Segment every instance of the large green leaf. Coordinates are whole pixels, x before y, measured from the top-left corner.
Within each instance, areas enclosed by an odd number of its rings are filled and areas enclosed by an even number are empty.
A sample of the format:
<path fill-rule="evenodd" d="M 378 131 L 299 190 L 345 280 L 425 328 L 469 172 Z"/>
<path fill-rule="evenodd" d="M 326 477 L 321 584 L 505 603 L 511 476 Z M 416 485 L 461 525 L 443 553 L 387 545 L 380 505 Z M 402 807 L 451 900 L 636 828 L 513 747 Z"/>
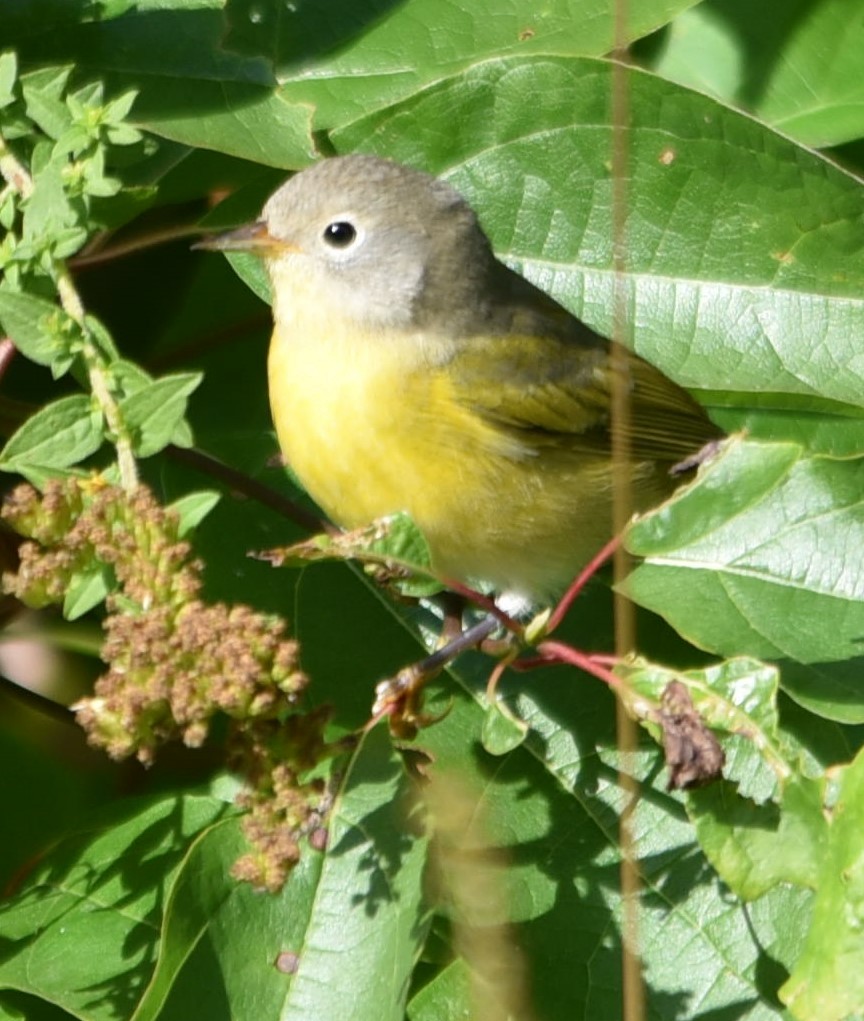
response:
<path fill-rule="evenodd" d="M 628 531 L 627 546 L 645 560 L 624 583 L 625 591 L 638 602 L 664 615 L 678 630 L 697 645 L 723 655 L 743 654 L 822 665 L 808 674 L 798 668 L 793 696 L 803 689 L 809 697 L 808 705 L 834 718 L 864 720 L 864 683 L 860 682 L 840 700 L 837 686 L 824 687 L 823 676 L 830 661 L 859 657 L 864 618 L 864 460 L 841 460 L 818 456 L 806 457 L 794 444 L 769 444 L 736 440 L 702 470 L 696 482 L 678 493 L 669 503 L 638 520 Z"/>
<path fill-rule="evenodd" d="M 665 77 L 708 92 L 745 109 L 807 145 L 823 147 L 842 143 L 864 136 L 864 76 L 861 72 L 861 55 L 864 44 L 864 21 L 848 0 L 825 0 L 816 4 L 806 0 L 764 0 L 756 6 L 746 0 L 707 0 L 679 16 L 670 30 L 652 67 Z"/>
<path fill-rule="evenodd" d="M 136 1021 L 160 1018 L 165 1021 L 207 1013 L 211 1016 L 230 1016 L 239 1021 L 278 1017 L 291 979 L 290 972 L 277 965 L 281 954 L 297 953 L 303 943 L 322 862 L 321 856 L 307 848 L 300 866 L 280 893 L 267 896 L 229 878 L 231 864 L 248 850 L 238 819 L 233 817 L 203 833 L 191 847 L 179 871 L 165 909 L 158 960 L 154 974 L 133 1016 Z"/>
<path fill-rule="evenodd" d="M 859 181 L 765 127 L 697 93 L 635 70 L 629 74 L 630 105 L 626 264 L 620 279 L 633 346 L 684 385 L 716 391 L 712 399 L 741 404 L 741 394 L 767 392 L 794 409 L 796 395 L 825 397 L 861 408 L 864 385 L 861 349 L 864 332 L 864 192 Z M 600 61 L 540 57 L 518 60 L 491 60 L 333 135 L 340 150 L 371 150 L 412 163 L 449 178 L 474 204 L 499 253 L 603 333 L 613 325 L 611 128 L 609 66 Z M 543 94 L 545 103 L 534 107 L 524 97 Z"/>
<path fill-rule="evenodd" d="M 81 25 L 58 24 L 70 20 L 58 6 L 16 10 L 10 29 L 10 42 L 18 37 L 29 62 L 72 62 L 123 87 L 133 85 L 140 92 L 134 112 L 136 122 L 170 139 L 231 153 L 276 166 L 297 168 L 308 163 L 314 150 L 311 131 L 345 123 L 367 110 L 405 98 L 430 82 L 495 54 L 545 52 L 600 55 L 613 48 L 614 4 L 609 0 L 555 0 L 540 11 L 526 12 L 519 0 L 484 0 L 469 6 L 448 0 L 329 0 L 328 4 L 285 3 L 280 0 L 231 0 L 223 11 L 223 0 L 141 0 L 105 17 L 95 17 Z M 658 28 L 695 0 L 644 0 L 633 10 L 627 35 L 630 40 Z"/>
<path fill-rule="evenodd" d="M 746 900 L 758 898 L 783 882 L 813 889 L 819 886 L 827 842 L 822 800 L 823 784 L 803 779 L 789 784 L 784 792 L 781 806 L 770 804 L 759 806 L 737 793 L 731 783 L 721 783 L 693 793 L 689 798 L 688 811 L 695 824 L 700 844 L 717 872 L 735 893 Z"/>
<path fill-rule="evenodd" d="M 487 846 L 495 852 L 489 864 L 509 905 L 513 941 L 525 956 L 537 1015 L 548 1019 L 620 1017 L 620 962 L 619 821 L 627 797 L 616 774 L 621 761 L 616 748 L 608 695 L 597 683 L 572 671 L 561 670 L 510 680 L 503 693 L 509 705 L 532 726 L 527 742 L 507 756 L 491 757 L 478 748 L 482 717 L 479 707 L 459 698 L 444 722 L 423 733 L 419 743 L 433 755 L 433 775 L 444 783 L 451 774 L 458 788 L 473 790 L 478 803 L 475 817 L 465 833 L 463 853 L 473 862 Z M 801 944 L 801 930 L 781 923 L 786 910 L 797 925 L 800 916 L 788 910 L 802 898 L 785 887 L 766 894 L 765 906 L 778 922 L 771 939 L 757 939 L 742 905 L 707 870 L 677 796 L 666 793 L 658 781 L 658 752 L 651 746 L 631 758 L 630 765 L 644 785 L 632 821 L 642 882 L 639 949 L 645 970 L 648 1011 L 660 1017 L 697 1016 L 736 1008 L 741 1019 L 778 1019 L 776 988 L 764 967 L 767 956 L 794 958 Z M 419 1018 L 436 1016 L 429 1002 L 445 1017 L 473 1016 L 464 976 L 454 975 L 411 1005 Z M 453 671 L 462 686 L 479 698 L 489 665 L 465 659 Z"/>
<path fill-rule="evenodd" d="M 401 762 L 392 749 L 385 731 L 380 727 L 367 737 L 346 775 L 342 792 L 332 812 L 327 855 L 318 881 L 296 971 L 282 1004 L 281 1021 L 304 1021 L 311 1017 L 338 1017 L 350 1003 L 352 1017 L 360 1021 L 402 1021 L 411 972 L 422 947 L 427 921 L 422 895 L 426 850 L 425 825 L 419 805 L 408 787 Z"/>
<path fill-rule="evenodd" d="M 289 15 L 277 0 L 271 0 L 262 8 L 282 25 L 274 56 L 285 97 L 316 107 L 315 127 L 333 129 L 375 108 L 388 106 L 412 95 L 430 83 L 465 70 L 490 57 L 511 56 L 523 59 L 537 53 L 600 56 L 614 49 L 616 5 L 608 0 L 554 0 L 540 9 L 527 8 L 520 0 L 477 0 L 469 5 L 453 0 L 368 0 L 361 4 L 348 0 L 333 2 L 332 18 L 323 21 L 316 10 L 300 4 Z M 692 0 L 642 0 L 627 11 L 626 41 L 631 41 L 661 25 L 692 4 Z M 249 9 L 248 0 L 230 0 L 228 10 Z M 260 41 L 267 30 L 266 17 L 256 33 Z M 323 59 L 314 60 L 317 45 L 327 52 Z M 256 52 L 267 52 L 266 45 L 259 41 Z"/>
<path fill-rule="evenodd" d="M 227 810 L 225 803 L 211 797 L 190 795 L 164 798 L 114 812 L 101 823 L 81 831 L 50 855 L 14 899 L 6 900 L 0 912 L 0 933 L 5 945 L 0 970 L 0 987 L 28 992 L 59 1005 L 76 1017 L 94 1021 L 129 1017 L 152 969 L 166 895 L 186 851 L 186 844 Z"/>

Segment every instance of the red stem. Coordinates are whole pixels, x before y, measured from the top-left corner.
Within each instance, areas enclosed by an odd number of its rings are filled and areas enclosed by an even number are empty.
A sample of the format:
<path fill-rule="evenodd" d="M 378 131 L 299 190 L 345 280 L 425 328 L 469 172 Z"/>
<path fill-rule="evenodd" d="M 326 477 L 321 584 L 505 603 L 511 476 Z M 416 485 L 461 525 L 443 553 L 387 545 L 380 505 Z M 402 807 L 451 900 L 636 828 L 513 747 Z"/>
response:
<path fill-rule="evenodd" d="M 547 634 L 552 633 L 561 623 L 573 603 L 587 583 L 597 572 L 613 555 L 620 545 L 620 537 L 616 536 L 607 543 L 589 562 L 577 576 L 551 614 L 546 629 Z"/>

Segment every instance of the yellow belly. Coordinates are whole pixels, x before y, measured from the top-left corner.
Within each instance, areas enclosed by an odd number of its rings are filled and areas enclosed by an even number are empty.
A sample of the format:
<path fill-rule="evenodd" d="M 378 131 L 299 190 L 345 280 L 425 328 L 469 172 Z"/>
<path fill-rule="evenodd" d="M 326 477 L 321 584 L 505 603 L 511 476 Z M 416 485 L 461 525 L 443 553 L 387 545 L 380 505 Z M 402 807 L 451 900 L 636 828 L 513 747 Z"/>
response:
<path fill-rule="evenodd" d="M 559 591 L 611 534 L 608 472 L 602 460 L 574 463 L 573 458 L 553 453 L 519 457 L 512 440 L 449 398 L 446 375 L 423 356 L 423 343 L 389 343 L 377 337 L 342 339 L 333 323 L 325 342 L 314 343 L 282 328 L 275 331 L 268 359 L 272 413 L 283 454 L 307 490 L 332 520 L 346 528 L 358 527 L 392 512 L 407 511 L 423 531 L 439 575 L 525 596 L 544 597 Z"/>

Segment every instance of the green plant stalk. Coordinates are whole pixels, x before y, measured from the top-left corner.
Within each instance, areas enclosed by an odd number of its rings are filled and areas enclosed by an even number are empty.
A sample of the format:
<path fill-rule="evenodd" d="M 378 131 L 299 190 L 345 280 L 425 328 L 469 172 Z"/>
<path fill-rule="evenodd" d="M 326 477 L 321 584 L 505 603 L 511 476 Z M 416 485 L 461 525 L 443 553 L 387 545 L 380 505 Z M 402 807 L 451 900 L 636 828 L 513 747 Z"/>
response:
<path fill-rule="evenodd" d="M 125 491 L 133 491 L 138 483 L 138 474 L 130 436 L 118 406 L 110 390 L 105 366 L 99 352 L 89 339 L 89 330 L 86 324 L 84 308 L 65 263 L 57 263 L 57 288 L 61 303 L 66 313 L 78 323 L 83 332 L 85 339 L 82 349 L 82 356 L 85 363 L 92 392 L 102 412 L 116 448 L 121 485 Z"/>
<path fill-rule="evenodd" d="M 132 491 L 138 486 L 138 474 L 130 435 L 109 386 L 105 364 L 95 345 L 89 339 L 90 331 L 86 323 L 85 310 L 64 260 L 57 260 L 54 265 L 58 295 L 63 309 L 81 328 L 85 339 L 82 349 L 82 356 L 85 363 L 92 392 L 103 415 L 116 449 L 121 485 L 127 491 Z M 25 199 L 33 194 L 33 184 L 31 176 L 10 150 L 0 133 L 0 172 L 9 186 L 13 188 Z"/>

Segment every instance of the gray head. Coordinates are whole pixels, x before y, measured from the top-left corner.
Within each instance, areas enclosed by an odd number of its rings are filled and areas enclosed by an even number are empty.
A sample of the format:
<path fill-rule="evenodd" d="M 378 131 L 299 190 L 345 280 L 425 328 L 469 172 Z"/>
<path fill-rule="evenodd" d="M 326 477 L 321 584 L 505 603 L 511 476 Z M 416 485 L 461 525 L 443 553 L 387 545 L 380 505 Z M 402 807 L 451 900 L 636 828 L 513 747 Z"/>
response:
<path fill-rule="evenodd" d="M 263 224 L 258 226 L 258 241 L 247 247 L 262 247 L 273 280 L 301 279 L 306 287 L 320 283 L 336 309 L 369 326 L 452 329 L 463 319 L 482 314 L 486 283 L 495 258 L 471 208 L 451 186 L 428 175 L 396 163 L 371 156 L 353 155 L 325 160 L 295 175 L 277 190 L 263 208 Z"/>

